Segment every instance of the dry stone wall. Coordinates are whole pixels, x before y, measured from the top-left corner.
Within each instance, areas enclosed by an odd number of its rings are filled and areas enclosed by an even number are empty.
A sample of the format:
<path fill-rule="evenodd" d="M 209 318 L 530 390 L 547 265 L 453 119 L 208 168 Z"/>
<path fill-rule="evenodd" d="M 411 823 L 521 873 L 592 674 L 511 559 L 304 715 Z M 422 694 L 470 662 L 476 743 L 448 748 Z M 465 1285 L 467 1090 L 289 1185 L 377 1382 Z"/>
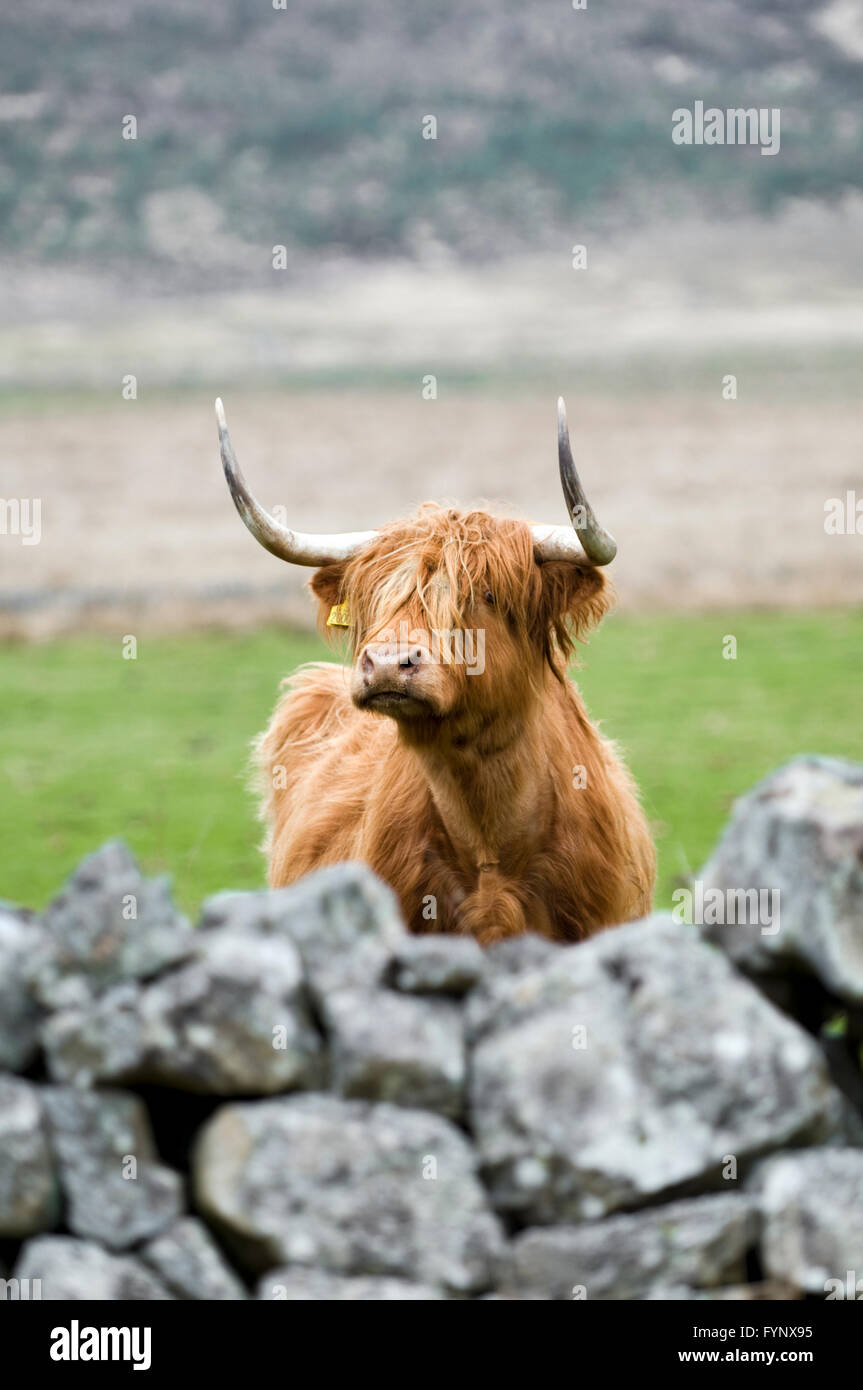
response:
<path fill-rule="evenodd" d="M 689 895 L 703 921 L 679 922 L 683 909 L 615 929 L 574 947 L 527 936 L 482 952 L 472 939 L 406 935 L 393 894 L 359 864 L 340 864 L 279 892 L 223 893 L 206 902 L 196 928 L 175 910 L 166 881 L 144 879 L 125 845 L 112 841 L 85 860 L 41 917 L 7 904 L 0 907 L 0 1259 L 7 1297 L 143 1300 L 673 1299 L 851 1297 L 863 1273 L 863 767 L 805 757 L 776 772 L 738 804 L 720 844 Z"/>

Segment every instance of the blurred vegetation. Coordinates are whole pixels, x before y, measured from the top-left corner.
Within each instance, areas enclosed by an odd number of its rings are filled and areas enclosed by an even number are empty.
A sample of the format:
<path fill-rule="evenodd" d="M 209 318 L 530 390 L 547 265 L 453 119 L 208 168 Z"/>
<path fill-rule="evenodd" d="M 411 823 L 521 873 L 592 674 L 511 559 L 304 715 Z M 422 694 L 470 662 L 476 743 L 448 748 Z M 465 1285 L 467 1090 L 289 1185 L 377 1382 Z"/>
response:
<path fill-rule="evenodd" d="M 0 770 L 8 791 L 0 803 L 0 842 L 3 846 L 0 897 L 41 908 L 80 859 L 110 837 L 126 837 L 146 872 L 171 872 L 182 904 L 193 913 L 205 895 L 226 888 L 256 888 L 265 881 L 253 800 L 246 787 L 249 741 L 266 723 L 281 678 L 300 662 L 323 655 L 319 639 L 270 629 L 243 636 L 208 634 L 140 641 L 137 660 L 122 660 L 119 642 L 88 637 L 37 646 L 5 647 L 0 675 Z M 606 733 L 619 741 L 639 783 L 660 851 L 659 904 L 668 904 L 673 888 L 703 865 L 737 797 L 778 764 L 806 750 L 863 760 L 863 727 L 859 715 L 859 655 L 863 642 L 863 612 L 824 613 L 608 619 L 587 649 L 578 678 L 589 707 Z M 737 660 L 722 659 L 725 635 L 738 638 Z"/>
<path fill-rule="evenodd" d="M 692 199 L 719 216 L 746 206 L 769 209 L 788 196 L 829 198 L 863 182 L 860 159 L 859 54 L 821 26 L 828 0 L 708 0 L 644 0 L 622 7 L 594 3 L 577 13 L 563 0 L 473 0 L 469 6 L 446 0 L 424 8 L 379 0 L 352 7 L 330 0 L 293 0 L 281 11 L 266 0 L 154 0 L 124 7 L 109 0 L 39 0 L 5 15 L 0 72 L 0 232 L 7 252 L 69 263 L 131 262 L 162 270 L 165 285 L 218 277 L 222 286 L 270 273 L 270 247 L 281 242 L 299 257 L 313 247 L 360 255 L 421 254 L 433 243 L 466 258 L 493 259 L 500 254 L 552 244 L 594 214 L 635 219 L 660 195 L 663 212 Z M 756 148 L 705 151 L 671 143 L 671 111 L 696 99 L 721 106 L 781 106 L 782 146 L 779 157 L 761 158 Z M 121 139 L 121 122 L 130 113 L 138 120 L 138 139 Z M 421 139 L 422 118 L 437 116 L 438 140 Z"/>

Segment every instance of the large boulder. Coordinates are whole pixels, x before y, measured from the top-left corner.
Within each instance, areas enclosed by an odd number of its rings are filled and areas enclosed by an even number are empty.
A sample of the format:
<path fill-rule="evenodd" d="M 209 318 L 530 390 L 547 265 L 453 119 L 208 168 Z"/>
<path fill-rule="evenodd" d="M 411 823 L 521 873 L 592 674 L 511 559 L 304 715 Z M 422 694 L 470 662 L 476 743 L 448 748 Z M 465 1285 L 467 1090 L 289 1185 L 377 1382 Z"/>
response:
<path fill-rule="evenodd" d="M 698 1197 L 578 1225 L 531 1228 L 518 1235 L 500 1262 L 499 1281 L 503 1291 L 538 1294 L 546 1299 L 629 1300 L 647 1298 L 654 1290 L 679 1286 L 697 1288 L 714 1287 L 745 1277 L 745 1252 L 755 1244 L 758 1228 L 755 1200 L 737 1192 Z"/>
<path fill-rule="evenodd" d="M 836 1298 L 863 1297 L 863 1150 L 821 1147 L 771 1157 L 758 1167 L 750 1182 L 759 1204 L 763 1218 L 762 1262 L 766 1273 L 807 1293 Z"/>
<path fill-rule="evenodd" d="M 470 994 L 467 1011 L 474 1040 L 470 1086 L 470 1121 L 495 1206 L 538 1224 L 598 1217 L 623 1206 L 638 1206 L 684 1185 L 717 1183 L 730 1156 L 742 1165 L 766 1150 L 790 1143 L 820 1142 L 838 1132 L 843 1111 L 842 1098 L 829 1081 L 821 1049 L 802 1029 L 772 1007 L 754 986 L 736 973 L 722 953 L 702 941 L 695 930 L 660 916 L 602 934 L 526 973 L 498 974 Z"/>
<path fill-rule="evenodd" d="M 167 878 L 143 879 L 126 844 L 113 840 L 81 862 L 58 897 L 53 900 L 43 915 L 45 938 L 31 961 L 30 976 L 36 995 L 47 1008 L 79 1005 L 86 1008 L 92 996 L 122 981 L 148 978 L 192 953 L 196 939 L 186 919 L 174 908 Z"/>
<path fill-rule="evenodd" d="M 193 1158 L 194 1189 L 198 1208 L 219 1229 L 248 1269 L 262 1271 L 276 1264 L 307 1265 L 346 1275 L 390 1276 L 464 1292 L 488 1286 L 501 1235 L 474 1171 L 475 1158 L 464 1136 L 444 1118 L 424 1112 L 325 1096 L 299 1096 L 222 1106 L 201 1131 Z"/>
<path fill-rule="evenodd" d="M 35 1281 L 39 1281 L 41 1299 L 51 1301 L 139 1301 L 170 1300 L 172 1295 L 162 1282 L 134 1256 L 112 1254 L 93 1241 L 62 1235 L 35 1237 L 24 1245 L 14 1270 L 14 1277 L 20 1281 L 29 1280 L 31 1292 Z"/>
<path fill-rule="evenodd" d="M 0 1075 L 0 1237 L 20 1237 L 51 1229 L 60 1214 L 59 1187 L 49 1140 L 40 1090 L 29 1082 L 14 1076 Z"/>
<path fill-rule="evenodd" d="M 66 1223 L 72 1234 L 98 1240 L 111 1249 L 122 1250 L 157 1234 L 175 1221 L 184 1206 L 181 1176 L 161 1164 L 156 1153 L 146 1108 L 136 1096 L 117 1091 L 86 1091 L 60 1087 L 46 1087 L 41 1090 L 67 1205 Z"/>
<path fill-rule="evenodd" d="M 738 966 L 756 974 L 790 970 L 813 975 L 831 993 L 852 1004 L 863 1004 L 863 766 L 828 757 L 801 757 L 774 772 L 739 801 L 711 859 L 700 873 L 707 935 L 720 944 Z M 736 917 L 748 891 L 751 905 L 746 924 L 729 923 L 730 907 Z M 714 923 L 710 895 L 719 890 L 725 923 Z M 750 924 L 757 891 L 763 893 L 767 913 L 760 912 L 757 924 Z M 771 901 L 778 904 L 778 915 L 770 912 Z"/>

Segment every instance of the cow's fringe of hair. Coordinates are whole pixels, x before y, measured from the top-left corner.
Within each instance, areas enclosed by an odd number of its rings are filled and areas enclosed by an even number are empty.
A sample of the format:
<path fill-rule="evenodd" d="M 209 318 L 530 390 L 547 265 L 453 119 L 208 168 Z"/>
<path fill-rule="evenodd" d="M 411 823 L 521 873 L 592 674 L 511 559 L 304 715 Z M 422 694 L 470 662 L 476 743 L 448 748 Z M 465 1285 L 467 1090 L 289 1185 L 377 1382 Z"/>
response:
<path fill-rule="evenodd" d="M 473 606 L 490 591 L 496 608 L 507 617 L 517 639 L 539 641 L 548 664 L 561 678 L 577 647 L 610 607 L 614 593 L 602 572 L 564 562 L 538 563 L 530 527 L 523 521 L 497 518 L 481 510 L 462 512 L 427 502 L 413 517 L 384 526 L 372 544 L 346 566 L 338 567 L 339 583 L 334 602 L 350 602 L 349 643 L 356 652 L 370 635 L 393 625 L 407 606 L 417 603 L 431 632 L 463 629 Z M 321 629 L 329 640 L 341 630 L 326 627 L 326 612 L 321 612 Z"/>

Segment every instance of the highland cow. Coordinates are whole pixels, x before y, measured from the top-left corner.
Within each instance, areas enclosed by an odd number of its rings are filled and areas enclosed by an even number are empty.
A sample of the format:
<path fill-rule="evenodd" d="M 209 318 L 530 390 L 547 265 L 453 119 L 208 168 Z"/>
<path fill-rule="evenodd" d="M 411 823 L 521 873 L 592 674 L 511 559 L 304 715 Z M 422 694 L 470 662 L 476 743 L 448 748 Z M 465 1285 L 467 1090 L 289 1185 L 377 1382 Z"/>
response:
<path fill-rule="evenodd" d="M 238 511 L 255 538 L 280 559 L 316 568 L 310 582 L 325 632 L 346 631 L 352 656 L 351 667 L 313 662 L 293 675 L 257 748 L 265 795 L 270 884 L 278 888 L 321 866 L 349 859 L 363 860 L 395 890 L 411 932 L 469 933 L 484 945 L 529 931 L 572 942 L 649 912 L 656 870 L 652 842 L 633 784 L 614 746 L 593 725 L 566 668 L 577 643 L 602 618 L 611 600 L 603 568 L 616 554 L 616 542 L 600 526 L 577 478 L 562 400 L 559 404 L 559 465 L 571 526 L 535 526 L 477 511 L 444 510 L 428 503 L 414 516 L 371 532 L 321 536 L 292 532 L 267 513 L 248 490 L 234 456 L 221 405 L 216 403 L 224 471 Z"/>

